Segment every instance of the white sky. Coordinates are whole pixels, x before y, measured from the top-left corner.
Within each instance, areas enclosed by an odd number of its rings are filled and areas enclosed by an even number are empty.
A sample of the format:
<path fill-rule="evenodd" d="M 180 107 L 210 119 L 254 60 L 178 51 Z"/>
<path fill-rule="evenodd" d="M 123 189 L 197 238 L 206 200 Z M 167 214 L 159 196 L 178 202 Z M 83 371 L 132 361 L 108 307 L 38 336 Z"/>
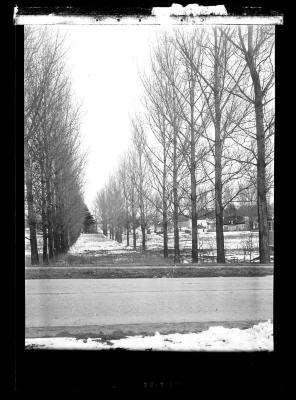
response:
<path fill-rule="evenodd" d="M 98 190 L 103 187 L 109 176 L 116 168 L 119 157 L 129 145 L 129 139 L 131 135 L 130 117 L 141 108 L 141 100 L 142 86 L 139 75 L 149 64 L 149 54 L 150 44 L 155 42 L 156 35 L 162 27 L 156 26 L 139 26 L 135 25 L 127 26 L 105 25 L 101 26 L 85 25 L 57 27 L 63 33 L 67 32 L 65 47 L 69 49 L 67 54 L 69 69 L 74 92 L 78 101 L 82 101 L 81 136 L 83 146 L 88 152 L 88 158 L 85 173 L 85 201 L 88 207 L 92 210 L 92 204 Z"/>
<path fill-rule="evenodd" d="M 130 145 L 131 129 L 130 117 L 141 108 L 141 99 L 143 92 L 139 74 L 144 72 L 145 68 L 149 68 L 149 59 L 151 45 L 155 44 L 157 35 L 164 30 L 173 29 L 172 25 L 67 25 L 60 25 L 51 27 L 60 31 L 62 35 L 66 33 L 65 47 L 68 48 L 67 60 L 73 91 L 78 102 L 82 102 L 81 131 L 81 136 L 83 148 L 88 153 L 85 177 L 84 195 L 87 206 L 91 210 L 97 191 L 103 187 L 109 177 L 115 170 L 118 164 L 119 158 Z"/>

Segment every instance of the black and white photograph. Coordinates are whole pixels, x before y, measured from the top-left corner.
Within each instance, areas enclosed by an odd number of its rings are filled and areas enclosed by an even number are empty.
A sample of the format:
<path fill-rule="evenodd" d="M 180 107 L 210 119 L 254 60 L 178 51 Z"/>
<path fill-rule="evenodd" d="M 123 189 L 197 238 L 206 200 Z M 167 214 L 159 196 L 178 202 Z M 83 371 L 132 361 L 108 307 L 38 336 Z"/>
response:
<path fill-rule="evenodd" d="M 97 23 L 60 21 L 51 23 L 48 17 L 24 20 L 24 128 L 25 350 L 110 350 L 180 352 L 273 352 L 274 260 L 274 158 L 275 116 L 275 42 L 277 25 L 283 24 L 283 17 L 223 19 L 227 14 L 224 6 L 217 6 L 217 19 L 198 18 L 199 5 L 182 6 L 175 4 L 169 10 L 156 8 L 152 17 L 107 19 Z M 171 18 L 172 13 L 187 16 L 183 18 Z"/>

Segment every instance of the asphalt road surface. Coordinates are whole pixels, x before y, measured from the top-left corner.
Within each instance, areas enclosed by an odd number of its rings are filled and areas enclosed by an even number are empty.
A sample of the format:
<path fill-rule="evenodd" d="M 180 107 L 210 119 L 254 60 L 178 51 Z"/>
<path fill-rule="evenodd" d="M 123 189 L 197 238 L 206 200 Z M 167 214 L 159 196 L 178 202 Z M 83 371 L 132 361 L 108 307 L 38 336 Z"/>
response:
<path fill-rule="evenodd" d="M 219 322 L 224 321 L 265 321 L 273 318 L 273 276 L 264 277 L 222 277 L 198 278 L 125 279 L 58 279 L 26 280 L 26 329 L 45 327 L 79 327 L 121 324 L 176 323 L 191 323 L 211 321 Z"/>

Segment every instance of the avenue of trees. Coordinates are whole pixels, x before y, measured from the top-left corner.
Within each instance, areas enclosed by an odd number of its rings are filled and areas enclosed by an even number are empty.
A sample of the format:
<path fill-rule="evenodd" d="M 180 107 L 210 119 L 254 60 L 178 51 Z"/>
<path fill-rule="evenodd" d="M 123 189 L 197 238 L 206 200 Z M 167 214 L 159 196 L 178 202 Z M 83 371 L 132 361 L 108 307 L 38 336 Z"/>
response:
<path fill-rule="evenodd" d="M 40 264 L 37 242 L 37 234 L 42 235 L 42 263 L 46 264 L 55 259 L 60 254 L 66 252 L 77 239 L 80 234 L 85 215 L 85 208 L 82 191 L 82 174 L 84 158 L 81 156 L 79 138 L 79 108 L 75 105 L 71 92 L 71 87 L 65 65 L 63 39 L 49 28 L 35 28 L 25 25 L 24 34 L 24 92 L 25 158 L 25 209 L 26 219 L 28 223 L 32 265 Z"/>
<path fill-rule="evenodd" d="M 175 30 L 172 34 L 162 34 L 152 50 L 149 72 L 141 76 L 144 92 L 143 111 L 135 114 L 131 121 L 132 136 L 130 149 L 121 159 L 117 170 L 98 194 L 95 203 L 97 217 L 105 234 L 121 242 L 124 231 L 128 245 L 137 247 L 136 229 L 141 228 L 141 248 L 145 251 L 147 228 L 160 223 L 163 234 L 163 255 L 168 258 L 168 224 L 172 224 L 174 235 L 174 261 L 180 263 L 179 234 L 179 216 L 188 216 L 192 222 L 192 262 L 198 262 L 197 220 L 214 213 L 216 226 L 216 250 L 218 263 L 225 263 L 225 255 L 223 225 L 224 217 L 239 205 L 240 212 L 249 213 L 252 218 L 257 218 L 259 227 L 259 254 L 261 263 L 270 262 L 268 235 L 268 198 L 273 188 L 274 95 L 274 26 L 227 26 L 199 27 L 192 29 Z"/>

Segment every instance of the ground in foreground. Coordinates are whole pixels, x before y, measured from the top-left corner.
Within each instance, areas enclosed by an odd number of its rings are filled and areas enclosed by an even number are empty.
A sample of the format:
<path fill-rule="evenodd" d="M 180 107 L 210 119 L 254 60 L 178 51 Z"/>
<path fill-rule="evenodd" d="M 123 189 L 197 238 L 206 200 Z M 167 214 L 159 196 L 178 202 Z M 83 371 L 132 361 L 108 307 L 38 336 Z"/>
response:
<path fill-rule="evenodd" d="M 125 265 L 119 266 L 104 266 L 97 267 L 93 265 L 84 265 L 77 266 L 57 267 L 27 267 L 25 271 L 25 279 L 108 279 L 131 278 L 179 278 L 202 277 L 241 277 L 264 276 L 273 275 L 274 269 L 272 265 L 260 266 L 241 265 L 227 266 L 218 265 L 198 266 L 191 265 L 186 267 L 182 266 L 129 266 Z"/>
<path fill-rule="evenodd" d="M 137 350 L 179 351 L 273 351 L 273 324 L 270 320 L 258 324 L 246 329 L 232 328 L 226 328 L 222 326 L 213 326 L 204 331 L 197 333 L 193 332 L 184 334 L 176 333 L 164 335 L 156 332 L 154 336 L 144 336 L 142 335 L 130 336 L 120 339 L 108 340 L 100 338 L 92 338 L 82 339 L 71 337 L 31 338 L 26 339 L 25 344 L 27 349 L 63 349 L 94 350 L 107 350 L 114 349 Z"/>

